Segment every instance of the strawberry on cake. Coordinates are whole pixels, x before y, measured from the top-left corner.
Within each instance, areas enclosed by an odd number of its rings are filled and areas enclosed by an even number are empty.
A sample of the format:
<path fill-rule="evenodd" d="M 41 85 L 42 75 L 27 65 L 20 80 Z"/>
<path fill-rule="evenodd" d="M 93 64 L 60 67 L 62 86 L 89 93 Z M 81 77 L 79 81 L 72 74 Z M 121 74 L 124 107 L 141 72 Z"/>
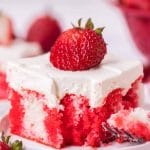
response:
<path fill-rule="evenodd" d="M 7 97 L 7 92 L 6 73 L 5 74 L 6 68 L 6 62 L 11 60 L 20 58 L 25 57 L 29 57 L 38 55 L 42 53 L 42 49 L 41 48 L 37 43 L 31 42 L 27 42 L 19 39 L 15 39 L 13 31 L 12 23 L 9 17 L 2 13 L 0 13 L 0 99 L 8 98 Z"/>
<path fill-rule="evenodd" d="M 79 146 L 84 145 L 95 147 L 99 147 L 103 143 L 108 143 L 114 141 L 114 138 L 109 138 L 112 133 L 105 130 L 103 124 L 107 122 L 111 115 L 118 112 L 118 111 L 131 109 L 141 105 L 142 93 L 143 93 L 141 81 L 143 74 L 142 64 L 140 62 L 136 61 L 123 60 L 114 56 L 111 54 L 106 54 L 107 50 L 105 42 L 102 35 L 103 28 L 98 28 L 94 30 L 94 26 L 90 18 L 83 29 L 81 26 L 81 18 L 76 26 L 62 33 L 58 38 L 52 48 L 50 53 L 40 56 L 32 58 L 23 59 L 13 62 L 8 63 L 7 72 L 9 87 L 9 97 L 12 106 L 11 108 L 9 117 L 10 121 L 10 128 L 12 133 L 53 147 L 59 148 L 71 145 L 75 145 Z"/>

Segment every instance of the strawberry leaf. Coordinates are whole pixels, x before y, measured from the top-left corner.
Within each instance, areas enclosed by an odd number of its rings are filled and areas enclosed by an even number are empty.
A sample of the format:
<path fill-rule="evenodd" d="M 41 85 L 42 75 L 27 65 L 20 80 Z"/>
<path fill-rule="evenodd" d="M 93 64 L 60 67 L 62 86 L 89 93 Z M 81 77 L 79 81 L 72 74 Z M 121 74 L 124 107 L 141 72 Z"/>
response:
<path fill-rule="evenodd" d="M 85 26 L 86 29 L 94 29 L 94 25 L 91 19 L 92 18 L 89 18 L 86 23 Z"/>
<path fill-rule="evenodd" d="M 23 146 L 22 141 L 17 140 L 11 144 L 11 150 L 23 150 Z"/>
<path fill-rule="evenodd" d="M 105 27 L 101 27 L 103 28 L 99 28 L 95 29 L 95 32 L 98 34 L 102 34 L 103 31 Z"/>
<path fill-rule="evenodd" d="M 81 26 L 82 19 L 81 17 L 78 21 L 78 25 L 80 29 Z"/>
<path fill-rule="evenodd" d="M 2 132 L 1 138 L 4 143 L 9 144 L 9 141 L 11 136 L 5 136 L 4 132 Z"/>

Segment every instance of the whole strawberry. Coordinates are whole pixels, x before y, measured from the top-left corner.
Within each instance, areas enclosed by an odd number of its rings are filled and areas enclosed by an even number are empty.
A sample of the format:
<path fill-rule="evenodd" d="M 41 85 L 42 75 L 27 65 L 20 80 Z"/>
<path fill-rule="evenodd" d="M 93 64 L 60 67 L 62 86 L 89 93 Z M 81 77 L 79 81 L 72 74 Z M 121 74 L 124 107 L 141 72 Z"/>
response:
<path fill-rule="evenodd" d="M 12 23 L 11 19 L 6 15 L 1 12 L 0 13 L 0 44 L 7 45 L 11 43 L 14 37 Z"/>
<path fill-rule="evenodd" d="M 84 28 L 81 27 L 81 19 L 79 19 L 78 23 L 78 27 L 74 27 L 62 33 L 56 41 L 51 50 L 50 56 L 50 60 L 53 65 L 57 68 L 64 70 L 76 71 L 81 70 L 86 70 L 94 67 L 100 64 L 100 63 L 103 59 L 105 54 L 106 54 L 106 45 L 102 35 L 102 32 L 103 28 L 97 28 L 96 30 L 92 29 L 94 28 L 94 26 L 92 22 L 89 18 Z"/>
<path fill-rule="evenodd" d="M 49 51 L 51 47 L 54 43 L 57 37 L 60 35 L 61 31 L 60 27 L 57 21 L 51 17 L 47 15 L 43 16 L 42 16 L 36 19 L 31 25 L 28 31 L 27 36 L 27 41 L 38 42 L 40 44 L 44 51 L 45 52 Z"/>
<path fill-rule="evenodd" d="M 121 2 L 122 4 L 127 6 L 130 7 L 137 8 L 141 9 L 148 10 L 150 9 L 150 0 L 121 0 Z"/>

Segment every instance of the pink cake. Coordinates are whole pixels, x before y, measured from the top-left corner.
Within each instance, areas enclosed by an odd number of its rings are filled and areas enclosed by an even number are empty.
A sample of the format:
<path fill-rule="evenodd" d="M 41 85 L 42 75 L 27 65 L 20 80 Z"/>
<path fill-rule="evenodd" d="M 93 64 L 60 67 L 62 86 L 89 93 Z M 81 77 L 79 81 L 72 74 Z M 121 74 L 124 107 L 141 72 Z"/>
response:
<path fill-rule="evenodd" d="M 97 147 L 104 143 L 110 142 L 114 139 L 108 139 L 110 133 L 105 131 L 102 125 L 111 115 L 121 110 L 134 108 L 140 105 L 143 98 L 142 95 L 143 91 L 141 81 L 143 74 L 142 64 L 137 61 L 128 61 L 117 58 L 110 54 L 107 54 L 101 64 L 94 68 L 83 71 L 65 71 L 55 68 L 49 61 L 49 54 L 32 58 L 22 59 L 18 61 L 8 63 L 7 75 L 10 88 L 9 93 L 9 97 L 12 107 L 10 113 L 10 122 L 11 132 L 20 136 L 28 138 L 44 144 L 59 148 L 70 145 L 85 145 Z"/>
<path fill-rule="evenodd" d="M 7 61 L 13 60 L 24 57 L 29 57 L 38 55 L 42 53 L 42 50 L 40 46 L 36 43 L 31 42 L 27 42 L 20 40 L 16 40 L 18 39 L 14 40 L 13 41 L 10 45 L 0 45 L 0 99 L 8 98 L 7 97 L 7 86 L 8 86 L 6 82 L 6 65 Z"/>

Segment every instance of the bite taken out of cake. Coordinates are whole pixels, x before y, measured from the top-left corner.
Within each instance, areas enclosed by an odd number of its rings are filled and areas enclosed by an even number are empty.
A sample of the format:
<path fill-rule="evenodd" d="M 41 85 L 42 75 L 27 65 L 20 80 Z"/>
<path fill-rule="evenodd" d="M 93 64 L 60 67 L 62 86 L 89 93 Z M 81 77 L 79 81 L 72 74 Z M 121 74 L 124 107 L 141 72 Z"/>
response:
<path fill-rule="evenodd" d="M 110 118 L 108 119 L 106 128 L 114 134 L 112 135 L 115 135 L 116 140 L 120 142 L 128 141 L 131 142 L 136 142 L 137 144 L 142 143 L 145 141 L 150 141 L 150 111 L 146 110 L 143 109 L 139 107 L 139 108 L 132 109 L 126 110 L 121 110 L 117 113 L 116 114 L 112 114 Z"/>
<path fill-rule="evenodd" d="M 94 147 L 98 147 L 103 143 L 108 143 L 114 141 L 114 138 L 109 138 L 112 133 L 105 130 L 103 124 L 107 122 L 111 115 L 119 111 L 139 107 L 142 103 L 143 96 L 142 83 L 143 69 L 142 64 L 138 61 L 123 60 L 111 54 L 106 54 L 107 50 L 105 42 L 102 35 L 103 28 L 98 28 L 94 30 L 94 26 L 90 18 L 83 29 L 81 26 L 81 20 L 78 21 L 79 26 L 68 30 L 62 33 L 58 38 L 52 48 L 50 53 L 40 56 L 32 58 L 23 59 L 13 62 L 8 63 L 7 72 L 7 80 L 9 84 L 9 98 L 11 101 L 11 108 L 9 116 L 10 122 L 10 128 L 12 133 L 53 147 L 59 148 L 71 145 L 85 145 Z"/>
<path fill-rule="evenodd" d="M 36 56 L 42 53 L 42 49 L 41 48 L 37 43 L 31 42 L 27 42 L 23 40 L 19 39 L 16 38 L 14 34 L 13 28 L 12 21 L 9 17 L 1 12 L 0 13 L 0 99 L 4 99 L 7 98 L 7 86 L 8 86 L 6 82 L 6 65 L 7 61 L 14 60 L 19 58 L 26 57 Z"/>

